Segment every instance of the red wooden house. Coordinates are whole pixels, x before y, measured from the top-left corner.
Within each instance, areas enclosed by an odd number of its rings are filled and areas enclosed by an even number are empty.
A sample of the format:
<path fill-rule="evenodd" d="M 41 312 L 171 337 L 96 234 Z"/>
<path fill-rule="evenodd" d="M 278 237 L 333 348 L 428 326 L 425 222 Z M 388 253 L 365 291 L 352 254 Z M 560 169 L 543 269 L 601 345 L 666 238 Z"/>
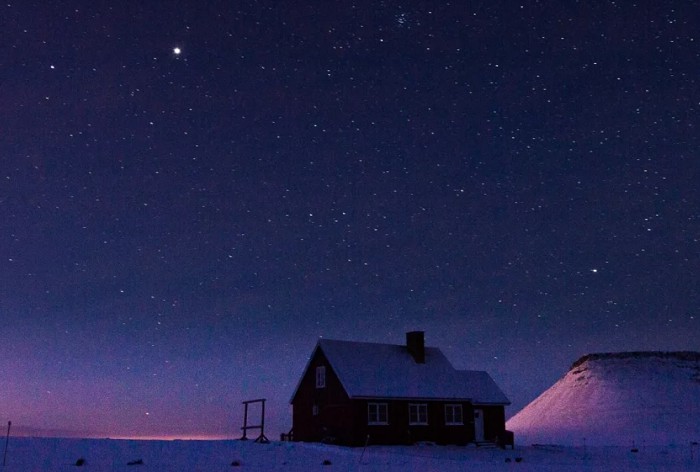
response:
<path fill-rule="evenodd" d="M 318 341 L 291 400 L 293 408 L 293 439 L 297 441 L 326 442 L 357 446 L 367 444 L 410 444 L 422 441 L 428 441 L 440 444 L 459 444 L 493 442 L 505 436 L 505 406 L 510 403 L 487 372 L 456 370 L 438 348 L 425 347 L 423 331 L 406 333 L 407 345 L 395 345 L 322 339 Z"/>

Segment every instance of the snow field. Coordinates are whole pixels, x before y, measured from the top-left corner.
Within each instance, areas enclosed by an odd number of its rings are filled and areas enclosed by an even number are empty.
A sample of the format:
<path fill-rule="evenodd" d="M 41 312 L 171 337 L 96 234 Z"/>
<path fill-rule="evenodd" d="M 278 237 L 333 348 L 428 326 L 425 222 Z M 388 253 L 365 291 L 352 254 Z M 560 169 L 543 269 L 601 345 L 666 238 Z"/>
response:
<path fill-rule="evenodd" d="M 700 446 L 653 447 L 641 448 L 637 453 L 623 447 L 593 447 L 589 448 L 548 446 L 517 447 L 513 450 L 448 446 L 414 446 L 351 448 L 313 444 L 273 442 L 269 444 L 257 444 L 250 441 L 184 441 L 29 438 L 10 438 L 6 467 L 0 468 L 0 472 L 89 471 L 282 471 L 294 472 L 309 471 L 405 472 L 409 471 L 430 472 L 436 471 L 453 472 L 468 470 L 491 471 L 593 471 L 606 470 L 623 472 L 664 470 L 669 472 L 700 470 Z M 82 458 L 86 462 L 82 467 L 77 467 L 75 462 Z M 141 460 L 143 465 L 126 465 Z"/>

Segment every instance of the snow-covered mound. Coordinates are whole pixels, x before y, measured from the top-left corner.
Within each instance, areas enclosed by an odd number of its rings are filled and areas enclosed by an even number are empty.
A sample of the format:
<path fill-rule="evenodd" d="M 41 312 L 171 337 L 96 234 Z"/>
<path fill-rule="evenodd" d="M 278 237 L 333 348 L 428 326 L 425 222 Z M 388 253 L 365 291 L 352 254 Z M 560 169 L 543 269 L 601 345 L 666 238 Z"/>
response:
<path fill-rule="evenodd" d="M 677 444 L 686 445 L 700 441 L 700 352 L 631 352 L 623 353 L 589 354 L 574 363 L 567 374 L 507 422 L 507 428 L 515 432 L 516 441 L 521 444 L 602 445 L 636 446 Z"/>

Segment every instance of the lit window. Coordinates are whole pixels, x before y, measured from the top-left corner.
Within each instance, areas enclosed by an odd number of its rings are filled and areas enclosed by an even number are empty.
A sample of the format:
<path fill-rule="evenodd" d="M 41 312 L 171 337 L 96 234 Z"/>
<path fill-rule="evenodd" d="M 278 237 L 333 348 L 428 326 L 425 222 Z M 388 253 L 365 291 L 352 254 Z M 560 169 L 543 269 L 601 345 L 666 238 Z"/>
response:
<path fill-rule="evenodd" d="M 326 385 L 325 366 L 320 366 L 316 367 L 316 388 L 324 388 Z"/>
<path fill-rule="evenodd" d="M 368 403 L 368 425 L 384 425 L 388 424 L 388 405 L 385 403 Z"/>
<path fill-rule="evenodd" d="M 446 404 L 445 407 L 445 425 L 463 425 L 463 418 L 462 405 L 458 404 Z"/>
<path fill-rule="evenodd" d="M 428 425 L 427 408 L 427 404 L 409 404 L 409 425 Z"/>

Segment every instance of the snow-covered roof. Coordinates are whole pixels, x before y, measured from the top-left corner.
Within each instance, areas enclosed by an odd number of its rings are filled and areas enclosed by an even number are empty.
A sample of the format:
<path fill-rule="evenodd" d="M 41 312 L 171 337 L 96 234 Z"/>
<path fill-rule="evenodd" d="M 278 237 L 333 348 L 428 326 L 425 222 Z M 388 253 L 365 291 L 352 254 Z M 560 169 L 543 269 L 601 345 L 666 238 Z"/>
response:
<path fill-rule="evenodd" d="M 425 347 L 425 364 L 416 363 L 406 346 L 399 345 L 320 339 L 316 348 L 323 352 L 350 398 L 399 398 L 457 400 L 469 401 L 475 404 L 509 404 L 509 401 L 490 376 L 484 371 L 455 370 L 439 348 Z"/>

